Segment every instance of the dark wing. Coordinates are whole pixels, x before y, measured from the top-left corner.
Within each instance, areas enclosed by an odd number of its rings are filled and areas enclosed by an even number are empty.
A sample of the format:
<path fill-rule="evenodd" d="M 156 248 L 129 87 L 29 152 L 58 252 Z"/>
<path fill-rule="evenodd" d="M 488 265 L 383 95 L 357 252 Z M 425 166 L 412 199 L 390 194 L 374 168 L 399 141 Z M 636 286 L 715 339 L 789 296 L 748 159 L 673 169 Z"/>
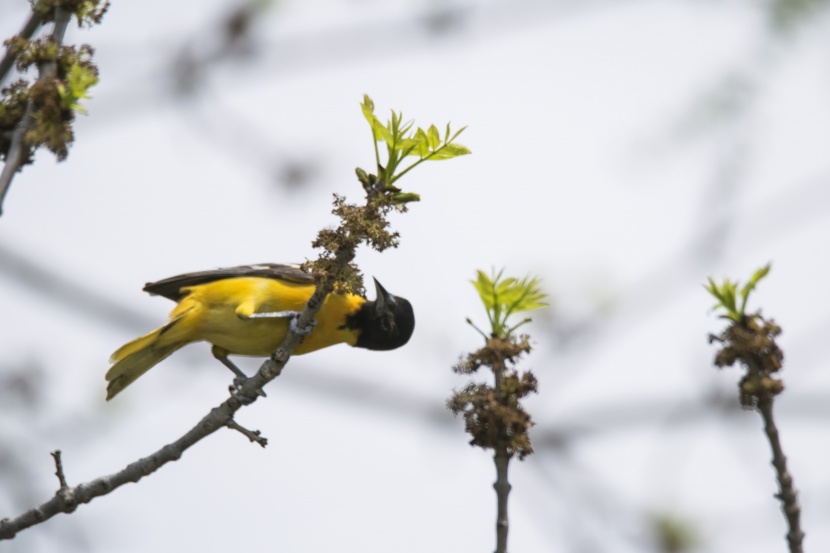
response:
<path fill-rule="evenodd" d="M 147 284 L 142 289 L 152 295 L 159 295 L 178 302 L 183 296 L 181 289 L 185 287 L 193 286 L 235 277 L 260 277 L 288 281 L 303 284 L 313 284 L 313 277 L 295 265 L 264 263 L 226 268 L 184 274 Z"/>

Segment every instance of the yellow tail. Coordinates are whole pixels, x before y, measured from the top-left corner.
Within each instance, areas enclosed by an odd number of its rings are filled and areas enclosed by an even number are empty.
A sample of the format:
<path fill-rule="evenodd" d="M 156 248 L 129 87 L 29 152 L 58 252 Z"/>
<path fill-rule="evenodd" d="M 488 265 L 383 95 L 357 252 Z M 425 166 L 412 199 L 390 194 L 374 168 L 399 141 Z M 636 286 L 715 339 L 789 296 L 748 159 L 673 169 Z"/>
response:
<path fill-rule="evenodd" d="M 104 376 L 108 383 L 106 401 L 110 400 L 116 395 L 155 365 L 186 344 L 190 341 L 184 336 L 181 328 L 175 328 L 183 317 L 179 317 L 166 325 L 126 344 L 113 353 L 110 359 L 113 365 Z"/>

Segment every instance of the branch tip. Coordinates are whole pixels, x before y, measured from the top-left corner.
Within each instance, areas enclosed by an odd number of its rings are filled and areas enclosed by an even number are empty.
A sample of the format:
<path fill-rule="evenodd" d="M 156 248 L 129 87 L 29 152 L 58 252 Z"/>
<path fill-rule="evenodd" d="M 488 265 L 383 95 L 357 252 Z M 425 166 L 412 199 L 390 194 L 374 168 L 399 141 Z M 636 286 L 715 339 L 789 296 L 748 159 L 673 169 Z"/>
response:
<path fill-rule="evenodd" d="M 66 480 L 63 469 L 61 455 L 61 450 L 57 450 L 50 453 L 53 458 L 55 463 L 56 469 L 56 475 L 59 481 L 60 486 L 60 490 L 64 490 L 69 487 Z"/>
<path fill-rule="evenodd" d="M 238 431 L 246 437 L 252 442 L 258 443 L 261 447 L 265 448 L 268 442 L 267 438 L 263 437 L 260 430 L 252 431 L 247 429 L 238 424 L 234 419 L 230 419 L 225 425 L 229 428 Z"/>

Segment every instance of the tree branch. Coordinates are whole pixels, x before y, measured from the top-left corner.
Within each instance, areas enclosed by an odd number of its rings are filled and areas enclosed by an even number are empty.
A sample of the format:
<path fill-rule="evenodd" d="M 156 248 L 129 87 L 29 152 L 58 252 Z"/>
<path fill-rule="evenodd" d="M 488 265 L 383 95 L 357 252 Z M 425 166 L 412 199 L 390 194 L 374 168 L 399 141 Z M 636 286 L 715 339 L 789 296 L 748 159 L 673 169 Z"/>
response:
<path fill-rule="evenodd" d="M 229 428 L 238 431 L 246 437 L 252 442 L 258 443 L 261 447 L 265 448 L 268 442 L 267 438 L 263 437 L 259 430 L 251 431 L 235 422 L 232 418 L 226 425 Z"/>
<path fill-rule="evenodd" d="M 497 494 L 497 511 L 496 530 L 497 544 L 495 553 L 506 553 L 509 524 L 507 505 L 511 486 L 508 479 L 508 468 L 511 455 L 508 451 L 508 436 L 507 429 L 503 423 L 499 425 L 499 444 L 495 447 L 494 459 L 497 475 L 497 479 L 493 486 Z M 504 360 L 500 360 L 493 365 L 495 394 L 498 402 L 503 404 L 504 394 L 502 383 L 502 379 L 505 368 Z"/>
<path fill-rule="evenodd" d="M 25 136 L 34 124 L 34 101 L 30 98 L 27 103 L 26 110 L 23 116 L 14 131 L 3 169 L 0 173 L 0 214 L 2 214 L 2 206 L 9 187 L 14 176 L 22 166 L 27 157 L 28 147 L 25 143 Z M 58 48 L 61 46 L 71 13 L 61 7 L 56 7 L 55 12 L 55 23 L 51 38 Z M 57 74 L 57 60 L 51 60 L 38 64 L 38 82 L 46 82 L 55 78 Z"/>
<path fill-rule="evenodd" d="M 496 553 L 506 553 L 507 549 L 507 541 L 509 526 L 509 521 L 507 507 L 508 496 L 512 488 L 508 479 L 508 468 L 510 457 L 506 447 L 498 448 L 494 456 L 494 460 L 497 473 L 497 479 L 493 486 L 497 494 L 497 517 L 496 526 L 497 542 Z"/>
<path fill-rule="evenodd" d="M 45 521 L 60 513 L 72 513 L 79 505 L 88 503 L 97 497 L 105 495 L 125 484 L 138 481 L 142 478 L 151 474 L 169 462 L 178 460 L 185 451 L 204 438 L 224 427 L 233 427 L 233 415 L 245 405 L 253 403 L 263 390 L 263 386 L 280 375 L 294 350 L 303 339 L 302 331 L 292 328 L 281 345 L 261 366 L 257 373 L 243 382 L 231 397 L 213 409 L 195 426 L 180 438 L 148 456 L 130 464 L 120 471 L 71 488 L 61 488 L 52 499 L 14 518 L 0 519 L 0 540 L 11 539 L 20 531 Z M 329 279 L 317 287 L 297 322 L 296 329 L 309 328 L 321 308 L 326 297 L 333 289 L 334 283 Z M 340 249 L 333 260 L 342 268 L 354 258 L 354 248 Z"/>
<path fill-rule="evenodd" d="M 800 508 L 792 477 L 787 468 L 787 462 L 773 416 L 773 398 L 784 390 L 783 382 L 775 376 L 783 367 L 783 353 L 774 340 L 781 333 L 781 328 L 771 320 L 766 320 L 758 313 L 748 315 L 739 312 L 740 319 L 735 320 L 719 335 L 709 335 L 710 342 L 718 342 L 722 345 L 715 358 L 715 366 L 720 367 L 732 366 L 739 361 L 746 367 L 746 373 L 739 383 L 739 398 L 742 406 L 758 410 L 764 422 L 764 430 L 772 451 L 772 464 L 775 468 L 779 490 L 775 497 L 779 500 L 789 528 L 787 539 L 790 553 L 803 553 L 802 541 L 805 535 L 800 525 Z M 758 273 L 752 278 L 756 281 L 764 275 Z M 729 280 L 721 289 L 729 291 Z M 733 293 L 736 285 L 732 285 Z M 721 302 L 726 308 L 726 302 Z"/>
<path fill-rule="evenodd" d="M 772 464 L 775 468 L 780 491 L 776 496 L 781 502 L 783 512 L 787 520 L 789 529 L 787 536 L 790 553 L 803 553 L 802 541 L 805 535 L 800 524 L 800 507 L 797 496 L 797 491 L 794 486 L 793 479 L 787 468 L 787 460 L 782 448 L 778 431 L 773 418 L 773 402 L 771 396 L 767 395 L 759 399 L 758 409 L 764 421 L 764 429 L 771 447 L 773 457 Z"/>
<path fill-rule="evenodd" d="M 56 467 L 56 475 L 59 481 L 60 490 L 61 489 L 69 488 L 63 471 L 61 455 L 61 450 L 57 450 L 51 453 L 54 460 Z"/>
<path fill-rule="evenodd" d="M 42 22 L 42 16 L 35 10 L 33 10 L 31 16 L 17 36 L 24 39 L 29 40 L 40 26 Z M 4 82 L 15 62 L 15 57 L 7 46 L 6 53 L 0 61 L 0 85 Z"/>

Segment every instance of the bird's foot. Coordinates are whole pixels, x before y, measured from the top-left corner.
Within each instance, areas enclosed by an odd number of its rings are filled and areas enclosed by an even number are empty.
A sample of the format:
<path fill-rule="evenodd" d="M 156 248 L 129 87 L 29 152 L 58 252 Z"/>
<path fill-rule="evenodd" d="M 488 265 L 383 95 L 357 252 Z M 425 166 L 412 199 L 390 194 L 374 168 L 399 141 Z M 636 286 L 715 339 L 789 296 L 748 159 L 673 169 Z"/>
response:
<path fill-rule="evenodd" d="M 268 397 L 262 389 L 256 390 L 256 395 L 253 397 L 242 393 L 242 386 L 250 379 L 241 375 L 233 379 L 232 386 L 229 386 L 229 391 L 231 395 L 238 398 L 244 405 L 248 405 L 254 402 L 259 397 Z"/>

